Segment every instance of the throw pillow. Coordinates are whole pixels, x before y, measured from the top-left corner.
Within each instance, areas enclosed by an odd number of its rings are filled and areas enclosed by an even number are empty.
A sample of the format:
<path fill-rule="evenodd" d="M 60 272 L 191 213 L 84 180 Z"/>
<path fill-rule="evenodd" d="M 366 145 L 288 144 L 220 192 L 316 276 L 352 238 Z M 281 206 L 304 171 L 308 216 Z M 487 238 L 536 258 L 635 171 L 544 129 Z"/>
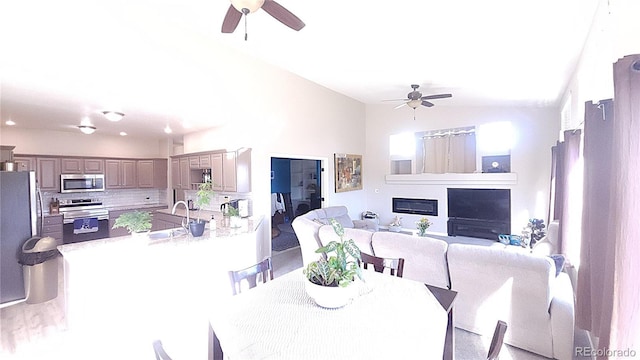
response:
<path fill-rule="evenodd" d="M 323 225 L 328 225 L 329 223 L 328 219 L 321 219 L 317 218 L 312 220 L 315 222 Z"/>
<path fill-rule="evenodd" d="M 555 263 L 556 271 L 555 275 L 558 276 L 563 269 L 565 261 L 565 257 L 563 255 L 559 254 L 554 254 L 549 256 L 554 262 Z"/>

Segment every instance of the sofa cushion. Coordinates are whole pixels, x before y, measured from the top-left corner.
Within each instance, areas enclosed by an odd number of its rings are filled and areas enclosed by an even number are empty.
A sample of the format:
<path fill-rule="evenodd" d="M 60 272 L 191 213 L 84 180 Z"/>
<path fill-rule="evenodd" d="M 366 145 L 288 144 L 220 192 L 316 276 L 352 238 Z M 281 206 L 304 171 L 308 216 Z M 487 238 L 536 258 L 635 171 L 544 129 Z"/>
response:
<path fill-rule="evenodd" d="M 344 240 L 353 239 L 361 252 L 372 254 L 373 252 L 371 244 L 373 232 L 361 229 L 344 228 Z M 320 240 L 323 246 L 327 244 L 331 241 L 339 241 L 340 239 L 331 225 L 324 225 L 320 227 L 318 232 Z"/>
<path fill-rule="evenodd" d="M 327 226 L 303 217 L 296 217 L 292 223 L 292 226 L 300 244 L 300 248 L 303 262 L 303 266 L 305 266 L 309 263 L 318 260 L 321 255 L 315 252 L 322 245 L 318 235 L 318 231 L 321 226 Z"/>
<path fill-rule="evenodd" d="M 451 289 L 458 292 L 455 305 L 456 312 L 455 326 L 482 335 L 491 336 L 497 320 L 505 320 L 509 325 L 509 330 L 505 336 L 506 343 L 549 357 L 553 357 L 550 315 L 550 305 L 556 280 L 554 264 L 550 257 L 532 254 L 525 251 L 509 251 L 495 247 L 479 246 L 460 244 L 452 244 L 448 247 L 447 256 L 451 285 Z"/>
<path fill-rule="evenodd" d="M 372 236 L 372 246 L 375 256 L 389 258 L 405 258 L 403 276 L 402 277 L 443 288 L 448 288 L 450 284 L 447 266 L 446 253 L 448 245 L 445 241 L 427 237 L 419 237 L 400 233 L 388 232 L 375 232 Z"/>

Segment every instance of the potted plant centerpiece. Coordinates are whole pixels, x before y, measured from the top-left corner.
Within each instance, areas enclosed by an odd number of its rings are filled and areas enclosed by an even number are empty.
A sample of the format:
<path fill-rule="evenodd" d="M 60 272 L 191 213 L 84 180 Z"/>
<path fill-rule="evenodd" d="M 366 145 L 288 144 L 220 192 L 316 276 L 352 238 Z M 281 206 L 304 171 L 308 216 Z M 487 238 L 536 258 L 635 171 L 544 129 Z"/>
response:
<path fill-rule="evenodd" d="M 199 184 L 198 191 L 197 190 L 195 203 L 198 207 L 197 213 L 197 217 L 190 222 L 189 226 L 191 234 L 196 237 L 202 236 L 203 232 L 204 234 L 205 225 L 208 221 L 201 218 L 201 211 L 203 207 L 210 204 L 212 197 L 216 194 L 213 190 L 213 184 L 210 182 L 207 182 Z"/>
<path fill-rule="evenodd" d="M 363 281 L 362 273 L 357 261 L 361 261 L 360 251 L 353 239 L 344 240 L 344 227 L 334 219 L 330 219 L 330 223 L 341 240 L 333 241 L 315 251 L 323 255 L 319 260 L 309 263 L 303 272 L 308 280 L 305 284 L 307 293 L 319 306 L 327 308 L 336 308 L 344 306 L 354 297 L 356 289 L 352 285 L 356 276 Z"/>
<path fill-rule="evenodd" d="M 112 227 L 114 229 L 118 228 L 123 227 L 127 229 L 131 235 L 144 234 L 148 233 L 152 226 L 152 214 L 149 212 L 136 210 L 136 211 L 124 213 L 119 216 L 115 221 Z"/>

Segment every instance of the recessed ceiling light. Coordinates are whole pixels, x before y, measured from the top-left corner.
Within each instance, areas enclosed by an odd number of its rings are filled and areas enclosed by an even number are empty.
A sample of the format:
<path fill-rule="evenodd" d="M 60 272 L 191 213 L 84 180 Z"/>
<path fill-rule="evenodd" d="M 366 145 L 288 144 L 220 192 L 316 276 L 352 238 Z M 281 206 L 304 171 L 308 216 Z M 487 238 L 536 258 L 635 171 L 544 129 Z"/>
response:
<path fill-rule="evenodd" d="M 119 136 L 127 136 L 128 134 L 127 133 L 123 131 L 123 132 L 118 133 L 121 135 Z"/>
<path fill-rule="evenodd" d="M 164 132 L 168 134 L 172 133 L 172 129 L 171 129 L 168 124 L 164 129 Z"/>
<path fill-rule="evenodd" d="M 102 112 L 107 119 L 114 122 L 120 121 L 124 116 L 124 114 L 120 112 L 110 111 L 102 111 Z"/>
<path fill-rule="evenodd" d="M 87 125 L 81 125 L 77 127 L 81 130 L 79 131 L 83 132 L 85 134 L 91 134 L 95 132 L 96 128 L 95 126 Z"/>
<path fill-rule="evenodd" d="M 15 122 L 11 120 L 7 120 L 5 123 L 6 125 L 11 126 L 15 125 L 16 124 Z"/>

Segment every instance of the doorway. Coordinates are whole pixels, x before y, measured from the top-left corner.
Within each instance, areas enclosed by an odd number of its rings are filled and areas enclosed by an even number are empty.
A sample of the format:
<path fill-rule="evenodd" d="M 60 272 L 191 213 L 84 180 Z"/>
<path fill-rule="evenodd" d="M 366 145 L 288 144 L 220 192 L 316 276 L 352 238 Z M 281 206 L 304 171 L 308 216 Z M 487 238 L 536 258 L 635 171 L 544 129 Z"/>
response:
<path fill-rule="evenodd" d="M 277 251 L 282 251 L 299 245 L 291 226 L 293 219 L 311 210 L 322 208 L 322 162 L 318 159 L 307 159 L 284 157 L 271 157 L 271 200 L 272 232 L 272 250 Z"/>

